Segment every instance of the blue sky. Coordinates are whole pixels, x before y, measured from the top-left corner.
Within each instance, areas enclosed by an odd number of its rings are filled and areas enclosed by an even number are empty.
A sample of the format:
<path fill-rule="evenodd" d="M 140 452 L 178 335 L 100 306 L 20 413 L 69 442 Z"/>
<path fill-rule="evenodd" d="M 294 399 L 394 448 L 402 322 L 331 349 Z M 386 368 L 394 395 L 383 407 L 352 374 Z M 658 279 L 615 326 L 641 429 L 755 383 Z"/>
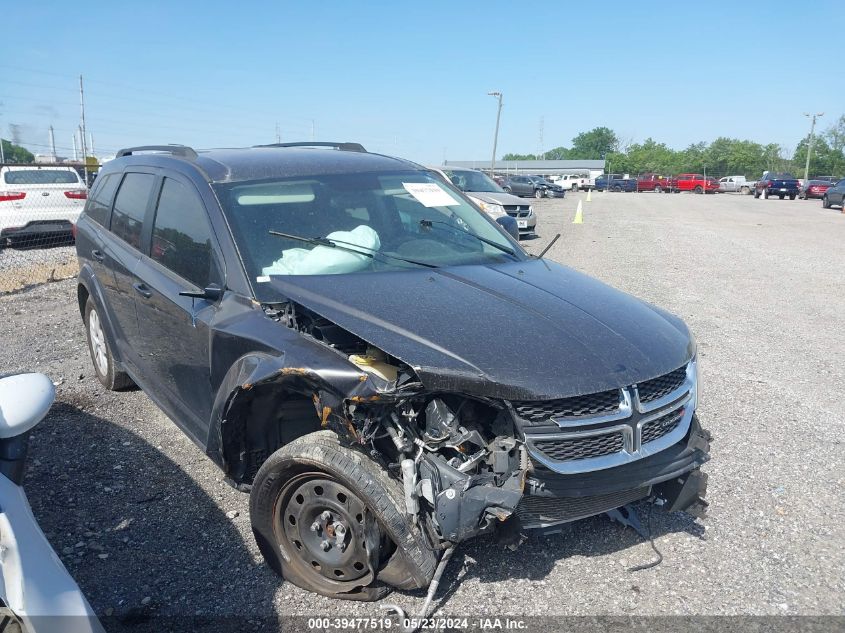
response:
<path fill-rule="evenodd" d="M 0 128 L 8 139 L 10 123 L 18 126 L 19 139 L 37 153 L 46 151 L 48 125 L 54 125 L 59 153 L 68 155 L 73 131 L 79 123 L 78 74 L 85 76 L 87 123 L 100 156 L 126 145 L 179 142 L 198 147 L 240 146 L 275 141 L 277 122 L 284 140 L 309 140 L 315 128 L 317 140 L 359 140 L 369 149 L 430 163 L 452 160 L 490 160 L 496 103 L 487 93 L 498 89 L 505 95 L 497 154 L 539 151 L 541 117 L 544 149 L 569 144 L 575 134 L 605 124 L 626 141 L 639 142 L 650 136 L 675 148 L 726 136 L 783 144 L 791 152 L 810 127 L 802 112 L 823 112 L 822 130 L 845 112 L 845 82 L 841 81 L 845 51 L 841 34 L 845 9 L 840 2 L 687 3 L 349 2 L 93 2 L 72 4 L 47 1 L 10 3 L 4 10 L 6 27 L 0 45 Z"/>

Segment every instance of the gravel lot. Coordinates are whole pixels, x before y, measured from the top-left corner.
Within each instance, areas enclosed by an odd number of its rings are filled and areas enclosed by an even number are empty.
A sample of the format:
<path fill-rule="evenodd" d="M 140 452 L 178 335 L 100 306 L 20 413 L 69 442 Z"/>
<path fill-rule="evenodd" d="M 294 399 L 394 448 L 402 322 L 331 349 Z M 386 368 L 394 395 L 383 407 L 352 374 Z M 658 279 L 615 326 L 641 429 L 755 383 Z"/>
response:
<path fill-rule="evenodd" d="M 845 467 L 843 439 L 845 427 L 845 215 L 810 201 L 756 200 L 749 196 L 596 193 L 583 206 L 584 224 L 571 223 L 581 194 L 537 202 L 541 236 L 525 243 L 536 253 L 559 231 L 563 236 L 547 255 L 682 316 L 698 337 L 703 378 L 700 420 L 714 435 L 713 460 L 708 464 L 710 513 L 702 522 L 683 514 L 653 516 L 655 538 L 666 559 L 661 566 L 634 574 L 626 568 L 652 560 L 650 546 L 634 533 L 600 516 L 573 524 L 563 535 L 532 538 L 515 552 L 505 551 L 484 537 L 463 545 L 450 563 L 437 600 L 443 614 L 602 615 L 723 614 L 845 614 Z M 110 628 L 142 620 L 148 615 L 228 615 L 248 618 L 297 615 L 379 616 L 379 605 L 333 600 L 310 594 L 280 580 L 264 565 L 248 525 L 248 497 L 223 483 L 218 470 L 141 392 L 107 393 L 94 378 L 75 299 L 75 282 L 67 280 L 0 297 L 0 314 L 5 352 L 0 371 L 46 371 L 59 385 L 54 411 L 34 433 L 26 486 L 33 509 L 50 541 L 98 613 L 119 616 Z M 422 606 L 423 594 L 395 593 L 389 600 L 414 613 Z"/>

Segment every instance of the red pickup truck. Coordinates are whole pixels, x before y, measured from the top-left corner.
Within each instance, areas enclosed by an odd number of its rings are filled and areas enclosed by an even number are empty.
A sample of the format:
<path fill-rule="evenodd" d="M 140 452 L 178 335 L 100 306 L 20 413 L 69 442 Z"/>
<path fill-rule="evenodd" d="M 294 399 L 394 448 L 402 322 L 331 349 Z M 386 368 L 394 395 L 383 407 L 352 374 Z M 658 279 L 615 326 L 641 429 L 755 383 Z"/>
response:
<path fill-rule="evenodd" d="M 652 173 L 646 173 L 637 177 L 637 191 L 653 191 L 657 193 L 669 191 L 669 180 L 659 175 Z"/>
<path fill-rule="evenodd" d="M 714 193 L 719 190 L 719 182 L 714 178 L 709 177 L 705 178 L 702 174 L 685 173 L 669 179 L 669 187 L 672 192 L 691 191 L 698 194 L 707 193 Z"/>

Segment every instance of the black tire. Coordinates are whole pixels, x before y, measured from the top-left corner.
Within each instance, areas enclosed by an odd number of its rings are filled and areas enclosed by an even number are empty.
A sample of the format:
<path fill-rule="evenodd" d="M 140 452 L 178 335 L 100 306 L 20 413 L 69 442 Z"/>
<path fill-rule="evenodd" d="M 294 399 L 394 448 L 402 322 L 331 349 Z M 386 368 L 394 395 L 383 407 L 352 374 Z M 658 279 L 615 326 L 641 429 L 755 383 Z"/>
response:
<path fill-rule="evenodd" d="M 795 200 L 796 196 L 796 194 L 790 194 L 789 197 L 790 200 Z"/>
<path fill-rule="evenodd" d="M 405 517 L 403 488 L 388 476 L 385 470 L 362 453 L 342 446 L 332 431 L 319 431 L 296 439 L 272 454 L 263 464 L 255 477 L 250 496 L 250 518 L 253 532 L 262 555 L 273 570 L 297 586 L 330 597 L 371 601 L 380 599 L 392 590 L 390 586 L 405 590 L 427 587 L 433 575 L 439 557 L 426 546 L 423 535 Z M 317 552 L 312 542 L 324 532 L 305 527 L 306 521 L 291 521 L 291 517 L 307 517 L 309 512 L 321 512 L 321 507 L 350 523 L 348 542 L 349 554 L 344 550 Z M 335 561 L 339 564 L 351 558 L 361 577 L 344 580 L 342 575 L 336 579 L 338 568 L 329 572 Z M 324 494 L 321 482 L 329 482 L 325 489 L 344 490 L 343 498 Z M 350 508 L 365 507 L 352 518 Z"/>
<path fill-rule="evenodd" d="M 543 190 L 539 188 L 538 188 L 534 190 L 534 197 L 537 199 L 542 199 L 545 195 Z"/>
<path fill-rule="evenodd" d="M 704 193 L 704 189 L 699 185 L 694 188 L 694 193 L 698 194 L 702 194 Z"/>
<path fill-rule="evenodd" d="M 613 186 L 611 189 L 612 192 L 617 192 L 617 193 L 622 191 L 622 189 L 621 187 L 617 185 L 618 186 Z"/>
<path fill-rule="evenodd" d="M 85 305 L 84 321 L 88 346 L 95 374 L 105 388 L 112 391 L 119 391 L 131 388 L 134 384 L 130 377 L 123 371 L 118 369 L 110 348 L 110 344 L 103 328 L 98 309 L 93 300 L 89 297 Z M 92 332 L 92 328 L 100 333 Z"/>
<path fill-rule="evenodd" d="M 512 189 L 509 187 L 506 186 L 502 188 L 506 193 L 510 194 L 512 193 Z"/>
<path fill-rule="evenodd" d="M 826 209 L 830 208 L 831 206 L 828 196 L 825 194 L 822 199 L 822 207 Z"/>
<path fill-rule="evenodd" d="M 747 186 L 743 186 L 742 188 L 741 186 L 740 193 L 743 195 L 748 195 L 750 192 L 748 187 Z"/>
<path fill-rule="evenodd" d="M 762 191 L 761 195 L 763 199 L 768 199 L 769 195 L 769 193 L 768 189 L 764 187 Z"/>
<path fill-rule="evenodd" d="M 663 190 L 661 186 L 660 185 L 656 185 L 654 189 L 654 193 L 662 193 Z"/>

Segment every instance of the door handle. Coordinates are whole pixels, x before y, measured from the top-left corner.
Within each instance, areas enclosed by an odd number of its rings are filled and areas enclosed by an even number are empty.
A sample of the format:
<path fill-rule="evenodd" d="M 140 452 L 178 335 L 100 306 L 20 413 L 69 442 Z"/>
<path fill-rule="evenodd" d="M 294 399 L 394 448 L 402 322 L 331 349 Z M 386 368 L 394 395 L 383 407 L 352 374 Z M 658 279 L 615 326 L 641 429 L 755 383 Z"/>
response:
<path fill-rule="evenodd" d="M 103 262 L 105 258 L 104 254 L 100 251 L 96 249 L 95 249 L 91 251 L 91 256 L 96 260 L 100 262 Z"/>
<path fill-rule="evenodd" d="M 137 291 L 136 292 L 145 298 L 150 298 L 153 293 L 144 283 L 140 282 L 133 284 L 133 288 Z"/>

